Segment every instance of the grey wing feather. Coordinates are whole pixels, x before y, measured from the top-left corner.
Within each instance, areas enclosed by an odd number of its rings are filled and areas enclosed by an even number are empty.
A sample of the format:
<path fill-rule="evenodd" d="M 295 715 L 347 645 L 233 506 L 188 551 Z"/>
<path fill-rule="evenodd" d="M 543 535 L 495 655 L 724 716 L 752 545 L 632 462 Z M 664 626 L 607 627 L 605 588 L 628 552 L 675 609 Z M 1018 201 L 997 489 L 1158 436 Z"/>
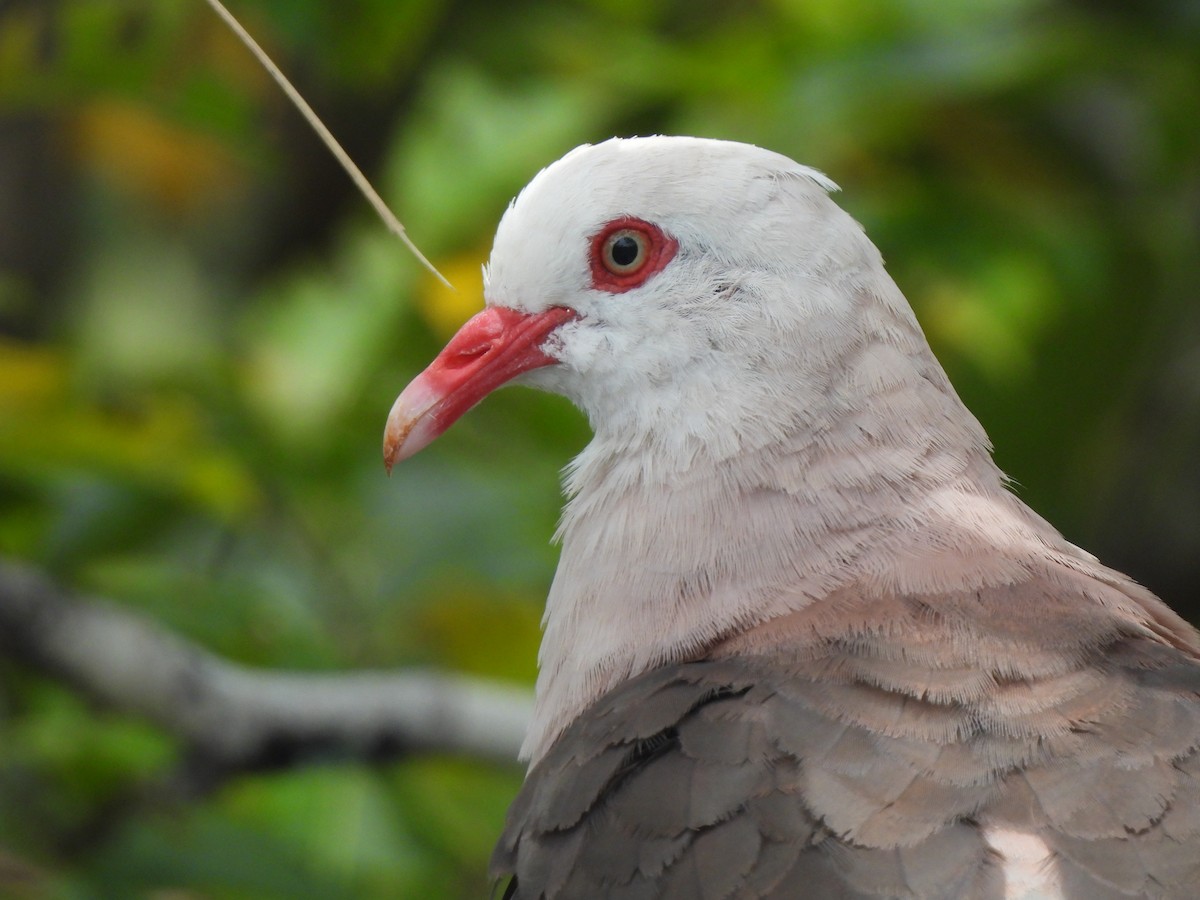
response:
<path fill-rule="evenodd" d="M 905 643 L 903 628 L 877 643 L 822 641 L 794 652 L 697 661 L 650 672 L 615 689 L 575 722 L 529 775 L 492 860 L 495 873 L 516 875 L 507 896 L 524 899 L 622 898 L 1000 898 L 1005 890 L 1002 859 L 986 838 L 990 826 L 1036 834 L 1048 846 L 1066 897 L 1196 898 L 1200 894 L 1200 666 L 1187 652 L 1117 628 L 1099 636 L 1093 619 L 1064 652 L 1070 666 L 1038 665 L 1037 674 L 993 673 L 991 690 L 977 690 L 978 674 L 949 652 L 943 666 L 925 660 L 881 678 L 879 660 L 902 658 L 887 642 Z M 946 671 L 957 667 L 965 673 L 961 697 L 947 686 Z"/>

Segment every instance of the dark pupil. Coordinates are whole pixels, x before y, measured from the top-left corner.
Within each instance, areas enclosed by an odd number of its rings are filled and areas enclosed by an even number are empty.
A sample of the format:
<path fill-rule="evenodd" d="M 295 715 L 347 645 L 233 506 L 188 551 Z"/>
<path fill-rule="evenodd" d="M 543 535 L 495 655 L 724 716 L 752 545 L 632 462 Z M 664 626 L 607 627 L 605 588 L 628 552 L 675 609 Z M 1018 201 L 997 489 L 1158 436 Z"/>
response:
<path fill-rule="evenodd" d="M 611 250 L 612 259 L 615 264 L 621 267 L 629 266 L 636 261 L 639 251 L 639 242 L 632 237 L 626 235 L 618 238 L 612 243 Z"/>

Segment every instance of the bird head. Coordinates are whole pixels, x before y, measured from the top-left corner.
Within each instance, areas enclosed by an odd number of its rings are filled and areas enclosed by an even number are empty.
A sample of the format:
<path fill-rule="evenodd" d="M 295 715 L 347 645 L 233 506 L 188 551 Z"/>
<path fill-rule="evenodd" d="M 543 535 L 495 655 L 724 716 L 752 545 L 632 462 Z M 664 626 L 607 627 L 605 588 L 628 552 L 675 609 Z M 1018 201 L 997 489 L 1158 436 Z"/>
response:
<path fill-rule="evenodd" d="M 681 137 L 614 139 L 578 148 L 539 173 L 506 210 L 485 271 L 485 310 L 467 322 L 437 358 L 397 399 L 387 423 L 384 453 L 388 466 L 419 451 L 497 386 L 516 381 L 565 395 L 587 414 L 599 438 L 660 443 L 682 458 L 702 451 L 720 458 L 770 440 L 778 430 L 796 427 L 793 418 L 817 407 L 817 394 L 828 393 L 824 374 L 856 332 L 845 324 L 863 312 L 857 296 L 882 274 L 882 261 L 857 224 L 826 196 L 836 186 L 818 172 L 775 153 L 745 144 Z"/>

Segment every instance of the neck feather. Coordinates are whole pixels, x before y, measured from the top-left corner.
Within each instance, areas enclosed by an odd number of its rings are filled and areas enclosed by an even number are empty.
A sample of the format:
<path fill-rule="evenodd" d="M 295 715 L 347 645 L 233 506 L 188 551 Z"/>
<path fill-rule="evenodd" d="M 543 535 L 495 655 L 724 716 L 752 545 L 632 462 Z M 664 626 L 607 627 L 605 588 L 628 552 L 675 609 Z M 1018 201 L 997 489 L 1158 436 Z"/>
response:
<path fill-rule="evenodd" d="M 851 585 L 862 592 L 951 590 L 1015 581 L 1030 558 L 1074 551 L 1060 536 L 1005 489 L 1003 476 L 991 459 L 985 434 L 954 393 L 930 355 L 931 367 L 910 364 L 908 380 L 876 379 L 874 392 L 858 390 L 854 409 L 829 409 L 777 440 L 729 454 L 694 452 L 681 461 L 650 439 L 639 442 L 627 434 L 601 432 L 573 463 L 567 482 L 568 501 L 559 531 L 563 554 L 546 605 L 535 717 L 521 755 L 536 762 L 570 721 L 590 703 L 622 681 L 657 666 L 700 657 L 722 640 L 803 608 Z M 876 367 L 869 349 L 861 349 L 848 377 L 863 382 Z"/>

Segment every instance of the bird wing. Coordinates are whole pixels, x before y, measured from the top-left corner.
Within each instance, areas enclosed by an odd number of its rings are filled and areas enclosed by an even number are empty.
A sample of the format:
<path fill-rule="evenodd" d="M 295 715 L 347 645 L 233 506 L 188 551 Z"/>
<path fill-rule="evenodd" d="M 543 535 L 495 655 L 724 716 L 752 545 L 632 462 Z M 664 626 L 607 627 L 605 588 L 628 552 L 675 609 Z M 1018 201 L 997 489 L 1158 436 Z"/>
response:
<path fill-rule="evenodd" d="M 787 647 L 673 665 L 632 679 L 603 697 L 573 723 L 528 777 L 493 857 L 494 874 L 514 874 L 506 898 L 584 898 L 1007 897 L 1003 834 L 1024 836 L 1046 851 L 1042 872 L 1064 897 L 1200 897 L 1200 667 L 1194 655 L 1086 602 L 1065 603 L 1035 624 L 1012 614 L 1016 595 L 1048 602 L 1052 584 L 979 590 L 955 597 L 886 599 L 845 605 L 840 635 L 824 625 L 790 629 Z"/>

